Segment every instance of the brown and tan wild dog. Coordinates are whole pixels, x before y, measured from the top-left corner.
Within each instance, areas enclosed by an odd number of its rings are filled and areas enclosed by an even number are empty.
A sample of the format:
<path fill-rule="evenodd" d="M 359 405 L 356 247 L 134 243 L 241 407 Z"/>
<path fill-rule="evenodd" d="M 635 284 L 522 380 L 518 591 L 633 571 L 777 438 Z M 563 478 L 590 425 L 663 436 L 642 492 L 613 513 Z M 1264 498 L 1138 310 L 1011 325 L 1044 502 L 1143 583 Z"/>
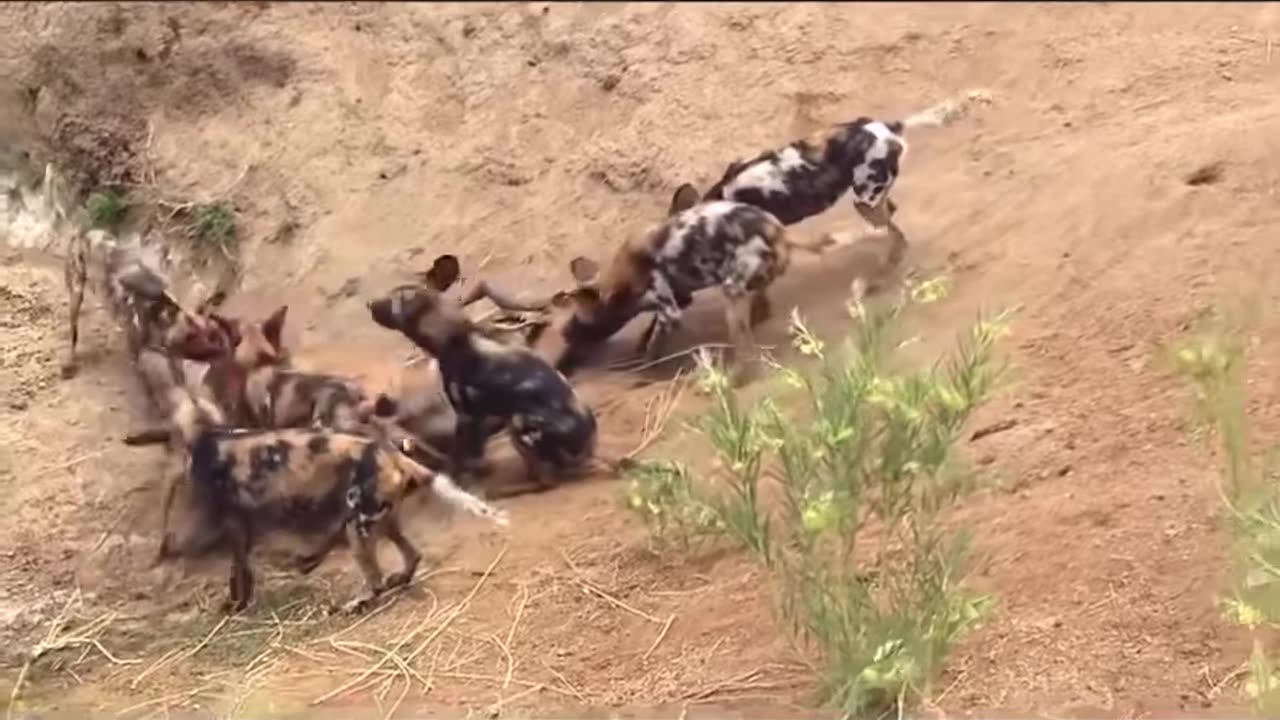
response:
<path fill-rule="evenodd" d="M 384 591 L 410 582 L 421 556 L 400 530 L 398 511 L 405 497 L 423 486 L 454 509 L 477 515 L 503 526 L 508 524 L 507 514 L 457 487 L 449 477 L 416 463 L 397 448 L 371 438 L 326 430 L 297 429 L 249 430 L 221 427 L 218 408 L 189 394 L 175 400 L 180 408 L 173 418 L 173 430 L 182 434 L 189 455 L 187 475 L 201 508 L 230 541 L 232 556 L 229 597 L 224 608 L 236 613 L 252 603 L 255 583 L 249 558 L 256 540 L 267 532 L 284 531 L 324 538 L 319 550 L 299 564 L 304 574 L 315 568 L 345 531 L 367 585 L 366 592 L 347 606 L 350 611 L 363 610 Z M 376 555 L 376 538 L 385 537 L 398 547 L 404 568 L 384 580 Z M 166 491 L 166 507 L 172 502 L 173 485 Z"/>
<path fill-rule="evenodd" d="M 565 376 L 528 348 L 503 344 L 483 335 L 458 304 L 444 298 L 436 288 L 425 285 L 402 285 L 367 303 L 373 320 L 382 327 L 399 332 L 437 360 L 443 390 L 456 417 L 451 456 L 456 472 L 484 474 L 484 447 L 489 436 L 506 426 L 513 444 L 525 463 L 527 490 L 540 490 L 589 470 L 594 464 L 597 430 L 594 413 L 579 399 Z"/>
<path fill-rule="evenodd" d="M 654 311 L 654 318 L 641 338 L 641 351 L 650 359 L 656 358 L 669 331 L 679 325 L 683 309 L 691 305 L 694 292 L 717 284 L 726 297 L 726 320 L 738 365 L 735 378 L 744 379 L 741 363 L 754 348 L 752 327 L 770 316 L 770 305 L 766 293 L 770 285 L 788 269 L 793 248 L 819 254 L 834 244 L 828 236 L 814 243 L 802 243 L 789 236 L 783 223 L 767 211 L 749 204 L 725 201 L 701 202 L 696 188 L 686 183 L 674 193 L 666 220 L 619 249 L 603 272 L 595 262 L 580 256 L 572 260 L 569 267 L 579 286 L 570 293 L 574 307 L 572 315 L 561 331 L 570 348 L 562 365 L 575 365 L 583 349 L 604 341 L 641 313 Z"/>

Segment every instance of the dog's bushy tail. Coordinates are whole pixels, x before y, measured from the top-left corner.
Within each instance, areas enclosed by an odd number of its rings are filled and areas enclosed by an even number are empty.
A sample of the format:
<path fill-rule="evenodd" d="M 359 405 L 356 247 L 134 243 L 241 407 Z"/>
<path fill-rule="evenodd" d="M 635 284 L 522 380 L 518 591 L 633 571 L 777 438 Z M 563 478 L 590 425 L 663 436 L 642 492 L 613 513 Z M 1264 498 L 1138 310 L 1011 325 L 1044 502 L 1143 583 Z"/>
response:
<path fill-rule="evenodd" d="M 509 517 L 506 511 L 495 507 L 457 486 L 450 477 L 443 473 L 435 473 L 430 484 L 432 492 L 453 508 L 487 519 L 498 525 L 505 527 L 509 525 Z"/>
<path fill-rule="evenodd" d="M 889 128 L 900 135 L 904 130 L 922 127 L 942 127 L 966 115 L 971 107 L 976 104 L 989 104 L 993 101 L 990 92 L 983 90 L 970 90 L 962 98 L 945 100 L 899 121 L 888 123 Z"/>

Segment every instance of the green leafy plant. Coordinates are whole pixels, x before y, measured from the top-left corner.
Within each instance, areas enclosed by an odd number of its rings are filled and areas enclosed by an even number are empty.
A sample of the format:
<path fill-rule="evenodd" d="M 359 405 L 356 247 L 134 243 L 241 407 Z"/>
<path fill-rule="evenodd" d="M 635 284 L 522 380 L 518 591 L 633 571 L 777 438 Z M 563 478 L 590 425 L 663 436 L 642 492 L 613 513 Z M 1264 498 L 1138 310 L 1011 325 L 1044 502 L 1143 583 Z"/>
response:
<path fill-rule="evenodd" d="M 1223 461 L 1219 490 L 1231 538 L 1230 596 L 1221 600 L 1224 615 L 1230 622 L 1250 628 L 1254 635 L 1254 649 L 1246 668 L 1245 692 L 1259 714 L 1269 717 L 1280 715 L 1280 674 L 1275 670 L 1264 640 L 1280 626 L 1280 476 L 1276 461 L 1280 445 L 1256 452 L 1251 443 L 1245 388 L 1246 348 L 1244 327 L 1219 314 L 1213 314 L 1169 348 L 1173 368 L 1191 390 L 1197 422 L 1197 435 L 1217 440 Z"/>
<path fill-rule="evenodd" d="M 106 189 L 89 194 L 86 203 L 86 207 L 93 227 L 116 231 L 123 222 L 128 210 L 128 206 L 121 195 L 113 190 Z"/>
<path fill-rule="evenodd" d="M 975 323 L 945 360 L 923 371 L 898 371 L 892 362 L 891 328 L 903 305 L 895 305 L 891 311 L 870 315 L 861 307 L 850 308 L 861 321 L 853 339 L 832 352 L 794 315 L 791 328 L 796 348 L 816 362 L 805 370 L 774 366 L 774 376 L 786 390 L 749 403 L 741 402 L 726 373 L 702 355 L 698 381 L 712 399 L 712 408 L 691 425 L 715 449 L 715 469 L 700 478 L 679 462 L 643 463 L 632 476 L 633 506 L 649 518 L 662 517 L 665 532 L 694 518 L 696 526 L 678 531 L 687 534 L 721 533 L 748 549 L 776 576 L 781 613 L 796 637 L 823 658 L 823 698 L 853 716 L 903 706 L 925 694 L 955 642 L 987 613 L 991 599 L 967 592 L 961 584 L 971 557 L 965 532 L 948 530 L 941 516 L 970 485 L 971 478 L 957 468 L 951 452 L 969 415 L 990 395 L 1004 368 L 995 358 L 995 344 L 1006 328 L 1007 314 Z M 780 502 L 765 503 L 765 491 L 777 487 Z M 798 400 L 801 412 L 784 411 L 786 399 Z"/>
<path fill-rule="evenodd" d="M 212 243 L 224 248 L 229 248 L 236 238 L 236 215 L 233 207 L 226 203 L 219 202 L 196 206 L 193 219 L 192 231 L 196 237 L 205 242 Z"/>

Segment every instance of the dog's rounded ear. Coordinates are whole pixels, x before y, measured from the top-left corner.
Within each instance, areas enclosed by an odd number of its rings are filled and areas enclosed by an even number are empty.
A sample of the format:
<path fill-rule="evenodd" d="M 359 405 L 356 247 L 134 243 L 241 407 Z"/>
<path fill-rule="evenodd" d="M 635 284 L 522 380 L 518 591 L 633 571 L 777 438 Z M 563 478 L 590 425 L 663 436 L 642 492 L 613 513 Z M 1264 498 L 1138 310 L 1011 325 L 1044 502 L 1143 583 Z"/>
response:
<path fill-rule="evenodd" d="M 262 324 L 262 332 L 264 337 L 276 352 L 282 351 L 282 335 L 288 309 L 288 305 L 282 305 L 265 320 Z"/>
<path fill-rule="evenodd" d="M 591 286 L 581 286 L 572 292 L 572 296 L 576 308 L 579 308 L 589 313 L 597 309 L 602 302 L 602 297 L 598 288 Z"/>
<path fill-rule="evenodd" d="M 585 284 L 593 282 L 599 274 L 599 265 L 595 262 L 583 256 L 577 256 L 570 263 L 571 274 L 579 284 Z"/>
<path fill-rule="evenodd" d="M 398 411 L 398 405 L 396 401 L 384 393 L 379 393 L 374 403 L 373 412 L 376 417 L 385 418 L 394 416 Z"/>
<path fill-rule="evenodd" d="M 678 188 L 673 195 L 668 214 L 673 215 L 687 210 L 700 202 L 701 198 L 699 192 L 696 187 L 689 183 L 685 183 Z"/>
<path fill-rule="evenodd" d="M 445 291 L 457 281 L 460 275 L 460 264 L 458 258 L 451 254 L 445 254 L 436 258 L 431 268 L 423 274 L 428 285 L 441 292 Z"/>

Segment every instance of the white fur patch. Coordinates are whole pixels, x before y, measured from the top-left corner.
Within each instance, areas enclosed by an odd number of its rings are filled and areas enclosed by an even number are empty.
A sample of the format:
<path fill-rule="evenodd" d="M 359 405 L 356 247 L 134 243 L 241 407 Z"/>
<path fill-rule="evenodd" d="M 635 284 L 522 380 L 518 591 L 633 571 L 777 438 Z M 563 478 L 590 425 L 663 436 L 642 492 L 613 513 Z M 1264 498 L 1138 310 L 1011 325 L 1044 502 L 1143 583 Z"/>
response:
<path fill-rule="evenodd" d="M 737 190 L 752 188 L 768 194 L 786 194 L 789 190 L 786 181 L 789 175 L 800 169 L 811 167 L 812 163 L 806 159 L 796 148 L 788 146 L 777 153 L 777 159 L 771 162 L 762 162 L 750 166 L 728 183 L 725 189 L 725 195 L 731 197 Z"/>
<path fill-rule="evenodd" d="M 446 475 L 438 472 L 433 479 L 431 485 L 432 491 L 439 497 L 452 507 L 489 520 L 496 524 L 504 527 L 509 525 L 509 517 L 506 511 L 494 507 L 459 487 Z"/>
<path fill-rule="evenodd" d="M 882 122 L 872 122 L 863 126 L 863 130 L 873 135 L 875 140 L 867 152 L 863 163 L 854 167 L 852 176 L 855 194 L 859 202 L 870 205 L 875 205 L 882 194 L 888 190 L 896 178 L 891 174 L 884 187 L 877 192 L 864 195 L 857 194 L 856 187 L 868 183 L 873 172 L 871 163 L 875 161 L 883 161 L 897 148 L 900 153 L 905 150 L 905 142 Z"/>

